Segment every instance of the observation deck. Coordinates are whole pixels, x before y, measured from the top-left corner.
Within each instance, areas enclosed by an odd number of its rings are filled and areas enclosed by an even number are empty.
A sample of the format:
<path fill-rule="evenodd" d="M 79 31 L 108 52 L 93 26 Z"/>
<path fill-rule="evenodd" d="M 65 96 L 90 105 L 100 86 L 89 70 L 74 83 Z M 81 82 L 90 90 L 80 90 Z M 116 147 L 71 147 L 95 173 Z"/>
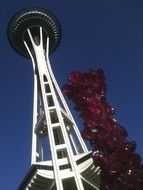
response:
<path fill-rule="evenodd" d="M 61 28 L 59 23 L 56 17 L 50 12 L 46 9 L 40 8 L 27 8 L 22 10 L 15 15 L 14 15 L 10 21 L 8 28 L 8 38 L 13 49 L 21 55 L 25 57 L 30 58 L 26 48 L 23 42 L 25 39 L 27 42 L 28 38 L 27 33 L 27 29 L 31 29 L 29 30 L 32 31 L 32 35 L 36 38 L 40 39 L 39 34 L 39 28 L 42 27 L 43 31 L 43 37 L 46 39 L 48 35 L 49 39 L 49 54 L 53 53 L 59 45 L 60 44 L 61 36 Z M 42 42 L 45 42 L 44 38 Z"/>

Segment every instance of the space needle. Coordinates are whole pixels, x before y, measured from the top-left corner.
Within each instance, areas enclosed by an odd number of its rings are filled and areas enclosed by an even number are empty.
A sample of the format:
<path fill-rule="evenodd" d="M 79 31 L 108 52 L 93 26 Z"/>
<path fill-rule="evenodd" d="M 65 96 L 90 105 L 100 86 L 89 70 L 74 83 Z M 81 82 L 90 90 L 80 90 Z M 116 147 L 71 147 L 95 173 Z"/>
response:
<path fill-rule="evenodd" d="M 100 176 L 100 169 L 94 165 L 91 154 L 82 138 L 74 119 L 67 105 L 53 73 L 49 59 L 49 55 L 55 51 L 59 45 L 61 40 L 61 28 L 58 20 L 51 12 L 46 9 L 40 8 L 27 8 L 22 10 L 12 17 L 8 27 L 8 38 L 11 45 L 14 50 L 21 55 L 32 60 L 34 80 L 33 112 L 32 137 L 31 166 L 25 177 L 18 188 L 18 190 L 95 190 L 99 190 Z"/>

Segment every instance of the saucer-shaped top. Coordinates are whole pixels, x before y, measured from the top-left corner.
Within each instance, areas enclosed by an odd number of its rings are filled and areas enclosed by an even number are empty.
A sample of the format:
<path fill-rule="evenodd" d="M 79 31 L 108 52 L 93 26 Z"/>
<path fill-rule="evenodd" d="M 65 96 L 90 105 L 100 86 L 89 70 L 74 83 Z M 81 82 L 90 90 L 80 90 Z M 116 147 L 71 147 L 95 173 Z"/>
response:
<path fill-rule="evenodd" d="M 50 12 L 46 9 L 40 8 L 26 8 L 17 13 L 11 20 L 8 27 L 8 38 L 13 48 L 20 54 L 25 57 L 29 58 L 29 55 L 25 46 L 23 42 L 23 40 L 25 37 L 26 32 L 28 28 L 32 30 L 32 28 L 34 29 L 42 27 L 43 31 L 44 31 L 45 35 L 49 36 L 49 51 L 50 55 L 53 51 L 55 51 L 59 44 L 61 39 L 61 28 L 59 23 L 56 17 Z"/>

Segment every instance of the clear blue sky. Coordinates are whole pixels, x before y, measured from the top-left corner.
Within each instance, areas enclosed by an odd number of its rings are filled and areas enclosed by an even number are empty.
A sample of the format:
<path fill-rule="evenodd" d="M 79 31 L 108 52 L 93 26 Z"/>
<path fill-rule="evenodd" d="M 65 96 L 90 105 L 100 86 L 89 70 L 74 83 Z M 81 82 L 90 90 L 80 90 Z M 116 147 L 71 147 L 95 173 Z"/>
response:
<path fill-rule="evenodd" d="M 42 0 L 8 1 L 6 0 L 1 3 L 0 10 L 0 100 L 0 166 L 1 170 L 0 175 L 0 190 L 16 190 L 21 181 L 30 167 L 32 117 L 33 78 L 32 66 L 31 62 L 14 52 L 7 39 L 7 26 L 10 19 L 16 12 L 23 8 L 33 6 L 38 6 L 46 8 L 52 11 L 58 18 L 61 24 L 63 33 L 61 44 L 55 53 L 50 57 L 56 77 L 61 87 L 64 84 L 70 71 L 79 70 L 85 71 L 89 68 L 103 68 L 108 86 L 108 99 L 111 104 L 117 111 L 116 116 L 117 120 L 128 130 L 130 140 L 134 140 L 138 143 L 137 152 L 143 157 L 143 67 L 143 0 L 83 0 L 74 0 L 70 1 L 62 0 Z M 78 118 L 77 118 L 79 126 L 81 126 Z"/>

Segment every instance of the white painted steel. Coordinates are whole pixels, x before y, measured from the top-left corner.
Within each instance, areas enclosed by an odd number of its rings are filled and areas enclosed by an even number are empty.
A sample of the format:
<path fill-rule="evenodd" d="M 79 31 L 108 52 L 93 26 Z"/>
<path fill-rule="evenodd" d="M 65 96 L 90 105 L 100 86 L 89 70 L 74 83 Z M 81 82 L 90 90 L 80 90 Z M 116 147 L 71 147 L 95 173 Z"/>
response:
<path fill-rule="evenodd" d="M 82 138 L 77 126 L 73 117 L 70 111 L 64 98 L 62 93 L 61 92 L 61 91 L 55 78 L 51 67 L 48 55 L 48 53 L 46 54 L 47 58 L 47 63 L 49 71 L 50 74 L 56 88 L 63 104 L 67 114 L 69 115 L 71 120 L 74 124 L 73 126 L 79 140 L 82 147 L 84 151 L 84 152 L 88 152 L 88 150 L 83 139 L 84 138 Z"/>
<path fill-rule="evenodd" d="M 40 26 L 40 44 L 38 47 L 35 43 L 31 34 L 30 30 L 28 28 L 28 33 L 34 50 L 36 58 L 37 65 L 36 65 L 38 68 L 39 77 L 40 81 L 42 94 L 44 105 L 46 119 L 48 124 L 51 124 L 50 123 L 50 118 L 48 114 L 49 113 L 48 110 L 47 100 L 45 94 L 43 79 L 44 74 L 45 75 L 50 79 L 49 73 L 48 72 L 46 68 L 46 62 L 44 54 L 43 43 L 42 33 L 42 29 Z M 57 163 L 56 154 L 55 146 L 54 141 L 53 133 L 52 132 L 52 127 L 51 129 L 50 125 L 47 125 L 49 134 L 49 139 L 51 150 L 52 155 L 52 159 L 54 170 L 55 179 L 57 186 L 57 190 L 63 190 L 63 187 L 62 182 L 60 178 L 59 167 Z"/>
<path fill-rule="evenodd" d="M 36 151 L 37 141 L 37 137 L 35 133 L 35 126 L 37 122 L 37 111 L 38 95 L 38 90 L 37 81 L 38 83 L 37 74 L 35 73 L 36 68 L 34 67 L 36 67 L 33 57 L 29 48 L 26 42 L 24 40 L 24 43 L 31 58 L 32 62 L 33 69 L 34 73 L 34 89 L 33 104 L 33 120 L 32 135 L 32 146 L 31 161 L 31 165 L 36 163 Z"/>
<path fill-rule="evenodd" d="M 49 39 L 47 36 L 47 40 L 43 42 L 43 38 L 42 27 L 39 27 L 40 43 L 37 45 L 31 33 L 30 29 L 27 30 L 28 35 L 34 51 L 34 55 L 26 40 L 23 41 L 31 58 L 33 66 L 34 76 L 34 88 L 33 111 L 33 120 L 32 143 L 32 149 L 31 164 L 44 164 L 45 162 L 43 155 L 43 148 L 40 142 L 38 131 L 40 127 L 40 121 L 44 119 L 45 125 L 47 129 L 46 130 L 43 126 L 42 129 L 48 132 L 39 131 L 44 134 L 47 138 L 47 142 L 49 138 L 49 140 L 51 155 L 53 170 L 54 177 L 57 190 L 63 190 L 63 184 L 61 175 L 63 172 L 60 168 L 61 162 L 63 162 L 62 165 L 66 164 L 62 161 L 66 158 L 67 162 L 72 167 L 66 171 L 70 171 L 67 176 L 71 173 L 75 180 L 77 190 L 84 190 L 82 179 L 77 166 L 75 155 L 79 155 L 82 153 L 88 153 L 88 150 L 83 140 L 75 122 L 71 113 L 67 105 L 59 87 L 52 71 L 49 59 Z M 56 138 L 58 138 L 58 142 L 63 140 L 62 144 L 56 144 Z M 51 120 L 57 116 L 58 121 L 54 122 Z M 58 159 L 58 150 L 61 156 L 62 154 L 62 159 Z M 46 92 L 45 85 L 50 89 L 50 92 Z M 57 137 L 54 136 L 54 129 L 56 129 Z M 44 49 L 44 45 L 46 42 L 46 52 Z M 44 82 L 44 76 L 48 80 Z M 53 106 L 49 105 L 51 100 L 52 102 Z M 66 124 L 66 120 L 68 121 L 69 125 Z M 63 108 L 61 107 L 60 102 L 62 103 Z M 44 110 L 41 109 L 42 104 Z M 37 120 L 40 116 L 41 120 Z M 74 137 L 76 134 L 76 140 Z M 38 144 L 40 148 L 38 150 Z M 75 141 L 78 140 L 78 143 Z M 44 115 L 40 115 L 44 113 Z"/>

